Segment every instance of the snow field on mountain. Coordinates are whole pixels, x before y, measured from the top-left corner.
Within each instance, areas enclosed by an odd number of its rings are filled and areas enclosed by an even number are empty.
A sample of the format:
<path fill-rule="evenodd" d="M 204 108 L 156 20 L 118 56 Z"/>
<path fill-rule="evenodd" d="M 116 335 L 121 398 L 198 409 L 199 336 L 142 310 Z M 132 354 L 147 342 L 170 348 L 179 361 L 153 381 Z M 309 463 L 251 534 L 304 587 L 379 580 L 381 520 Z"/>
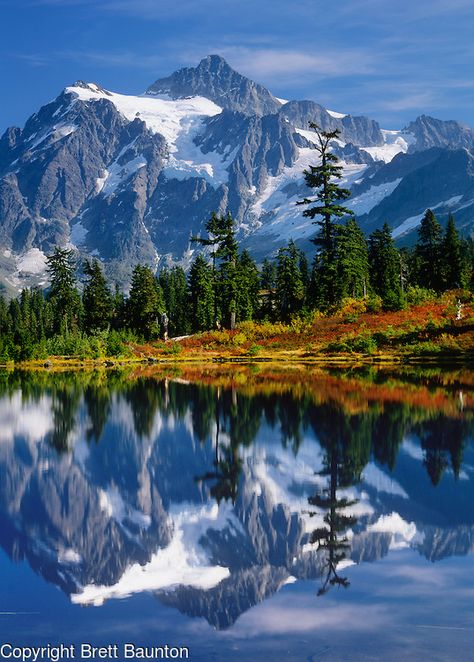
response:
<path fill-rule="evenodd" d="M 372 156 L 374 160 L 381 161 L 388 163 L 399 153 L 406 153 L 411 145 L 416 141 L 412 134 L 400 131 L 382 129 L 381 131 L 384 138 L 384 145 L 380 146 L 366 147 L 360 147 Z"/>
<path fill-rule="evenodd" d="M 364 214 L 369 212 L 386 197 L 393 192 L 402 180 L 400 178 L 390 182 L 384 183 L 376 186 L 372 186 L 366 191 L 356 197 L 352 197 L 348 200 L 347 204 L 356 216 Z"/>
<path fill-rule="evenodd" d="M 144 121 L 148 128 L 164 137 L 169 147 L 169 160 L 163 172 L 167 178 L 184 179 L 191 177 L 202 177 L 214 185 L 227 182 L 228 174 L 226 169 L 235 156 L 235 151 L 220 154 L 216 152 L 203 153 L 193 140 L 202 130 L 203 119 L 221 114 L 222 108 L 206 98 L 197 96 L 187 99 L 173 100 L 164 95 L 145 96 L 136 96 L 117 94 L 102 90 L 90 83 L 87 88 L 79 87 L 70 87 L 66 89 L 82 101 L 92 101 L 104 99 L 112 102 L 120 113 L 129 121 L 137 119 Z M 102 193 L 110 193 L 121 182 L 116 176 L 122 171 L 117 171 L 110 190 L 107 189 L 109 178 L 103 185 Z M 124 170 L 122 181 L 133 173 L 130 167 L 130 175 Z"/>

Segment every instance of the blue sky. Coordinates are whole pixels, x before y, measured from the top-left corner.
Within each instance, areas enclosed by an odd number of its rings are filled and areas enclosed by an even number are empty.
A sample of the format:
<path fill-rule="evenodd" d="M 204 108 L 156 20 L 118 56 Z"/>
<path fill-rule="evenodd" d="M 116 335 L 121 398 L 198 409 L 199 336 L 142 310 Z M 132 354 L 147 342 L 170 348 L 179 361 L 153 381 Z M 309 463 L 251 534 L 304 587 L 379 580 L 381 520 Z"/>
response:
<path fill-rule="evenodd" d="M 97 82 L 106 88 L 125 93 L 140 93 L 153 81 L 183 66 L 193 66 L 208 53 L 220 53 L 236 69 L 270 88 L 273 93 L 284 98 L 313 99 L 333 110 L 367 115 L 380 121 L 385 128 L 399 128 L 423 112 L 444 119 L 458 119 L 474 127 L 474 3 L 470 0 L 340 0 L 336 3 L 317 0 L 114 0 L 0 0 L 0 133 L 9 125 L 22 125 L 28 116 L 56 96 L 67 85 L 78 79 Z"/>

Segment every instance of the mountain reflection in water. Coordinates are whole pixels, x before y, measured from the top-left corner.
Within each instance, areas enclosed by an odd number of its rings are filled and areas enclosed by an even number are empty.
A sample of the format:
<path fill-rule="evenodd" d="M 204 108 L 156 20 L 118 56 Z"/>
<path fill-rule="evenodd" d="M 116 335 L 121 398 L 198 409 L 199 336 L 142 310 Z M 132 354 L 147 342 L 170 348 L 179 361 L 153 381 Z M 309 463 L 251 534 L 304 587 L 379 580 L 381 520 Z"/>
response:
<path fill-rule="evenodd" d="M 412 548 L 431 561 L 472 552 L 474 545 L 474 503 L 473 390 L 466 374 L 389 374 L 374 370 L 362 375 L 318 373 L 261 374 L 250 368 L 233 375 L 199 375 L 200 383 L 171 374 L 134 374 L 111 371 L 55 373 L 0 372 L 0 544 L 12 561 L 26 560 L 34 572 L 61 589 L 74 604 L 99 606 L 110 600 L 151 591 L 159 601 L 190 616 L 203 617 L 218 630 L 230 627 L 240 615 L 290 582 L 315 579 L 314 597 L 350 584 L 344 569 L 351 565 L 376 561 L 398 549 Z M 357 572 L 351 572 L 351 583 L 357 582 Z"/>

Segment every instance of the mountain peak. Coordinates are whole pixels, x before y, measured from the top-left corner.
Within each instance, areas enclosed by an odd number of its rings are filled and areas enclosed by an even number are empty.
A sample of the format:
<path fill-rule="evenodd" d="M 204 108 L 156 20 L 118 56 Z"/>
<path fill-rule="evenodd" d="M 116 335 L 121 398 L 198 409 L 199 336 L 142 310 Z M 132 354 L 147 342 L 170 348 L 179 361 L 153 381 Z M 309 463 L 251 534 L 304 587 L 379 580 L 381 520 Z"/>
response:
<path fill-rule="evenodd" d="M 186 67 L 175 72 L 168 77 L 159 79 L 149 87 L 146 93 L 150 95 L 166 94 L 174 99 L 183 98 L 191 96 L 202 96 L 211 100 L 220 107 L 250 115 L 264 115 L 276 113 L 282 104 L 265 88 L 242 75 L 233 69 L 221 55 L 211 54 L 202 59 L 197 67 Z"/>
<path fill-rule="evenodd" d="M 203 58 L 199 63 L 198 68 L 211 66 L 211 68 L 215 68 L 220 66 L 224 66 L 230 68 L 231 68 L 225 59 L 221 56 L 217 54 L 210 54 Z"/>

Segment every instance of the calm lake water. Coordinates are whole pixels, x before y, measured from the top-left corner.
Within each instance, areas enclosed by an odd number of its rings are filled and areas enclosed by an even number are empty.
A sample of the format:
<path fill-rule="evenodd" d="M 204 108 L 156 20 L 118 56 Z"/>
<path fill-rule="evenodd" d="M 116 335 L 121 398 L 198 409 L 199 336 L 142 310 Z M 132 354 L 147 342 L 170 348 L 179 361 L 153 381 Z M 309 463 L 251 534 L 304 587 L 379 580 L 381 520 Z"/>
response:
<path fill-rule="evenodd" d="M 74 373 L 0 372 L 0 642 L 21 646 L 54 644 L 118 645 L 118 654 L 107 659 L 124 659 L 122 645 L 188 647 L 191 660 L 473 660 L 474 639 L 474 379 L 469 372 L 407 370 L 395 374 L 373 369 L 326 373 L 307 368 L 275 372 L 269 368 L 237 366 L 233 374 L 221 368 L 168 373 L 107 371 Z"/>

